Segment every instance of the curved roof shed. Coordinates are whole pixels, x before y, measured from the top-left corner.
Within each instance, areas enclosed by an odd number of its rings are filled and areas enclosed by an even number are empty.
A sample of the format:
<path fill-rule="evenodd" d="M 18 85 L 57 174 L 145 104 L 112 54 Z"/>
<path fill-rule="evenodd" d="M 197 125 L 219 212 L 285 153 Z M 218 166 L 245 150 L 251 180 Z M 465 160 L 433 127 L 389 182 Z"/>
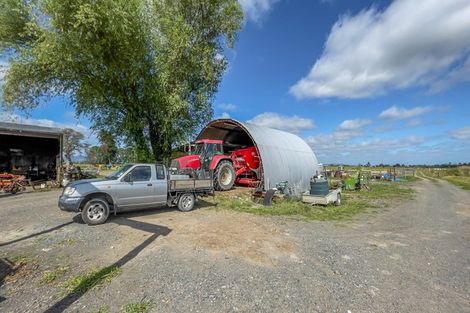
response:
<path fill-rule="evenodd" d="M 302 139 L 296 135 L 283 131 L 241 122 L 231 119 L 218 119 L 208 123 L 208 125 L 198 134 L 197 140 L 204 139 L 216 139 L 223 140 L 226 145 L 249 146 L 253 145 L 257 148 L 261 163 L 259 176 L 264 183 L 263 185 L 265 190 L 273 188 L 280 182 L 287 181 L 303 192 L 310 189 L 310 179 L 320 170 L 320 166 L 314 153 L 308 144 Z"/>

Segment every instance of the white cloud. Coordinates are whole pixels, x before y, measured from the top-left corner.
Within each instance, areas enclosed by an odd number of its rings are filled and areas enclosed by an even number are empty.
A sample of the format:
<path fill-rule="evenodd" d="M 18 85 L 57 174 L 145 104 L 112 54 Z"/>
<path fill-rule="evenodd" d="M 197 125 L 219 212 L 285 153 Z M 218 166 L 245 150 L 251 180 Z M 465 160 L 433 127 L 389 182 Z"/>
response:
<path fill-rule="evenodd" d="M 300 99 L 322 97 L 359 98 L 368 97 L 382 94 L 394 89 L 403 89 L 415 86 L 433 87 L 437 82 L 441 87 L 458 80 L 465 79 L 470 67 L 470 37 L 468 33 L 470 26 L 470 0 L 395 0 L 383 11 L 379 11 L 375 6 L 354 16 L 345 15 L 338 20 L 333 27 L 326 42 L 322 56 L 316 60 L 309 74 L 290 88 L 291 93 Z M 457 64 L 466 64 L 459 68 Z"/>
<path fill-rule="evenodd" d="M 341 153 L 355 154 L 363 157 L 363 160 L 367 156 L 363 154 L 369 152 L 386 153 L 391 151 L 395 152 L 412 148 L 416 148 L 425 142 L 425 138 L 414 136 L 406 137 L 398 139 L 374 138 L 360 138 L 363 134 L 355 133 L 348 138 L 339 136 L 342 133 L 335 132 L 332 134 L 323 134 L 307 138 L 306 140 L 310 145 L 314 151 L 326 152 L 331 155 L 335 155 Z"/>
<path fill-rule="evenodd" d="M 452 138 L 463 140 L 470 140 L 470 126 L 469 126 L 451 132 L 450 134 Z"/>
<path fill-rule="evenodd" d="M 356 130 L 368 125 L 372 123 L 372 121 L 367 119 L 355 119 L 351 120 L 346 120 L 341 123 L 338 128 L 341 130 Z"/>
<path fill-rule="evenodd" d="M 418 116 L 429 112 L 433 110 L 430 106 L 419 106 L 409 109 L 398 107 L 394 105 L 394 106 L 391 107 L 381 112 L 379 116 L 382 119 L 391 119 L 395 120 L 406 119 Z"/>
<path fill-rule="evenodd" d="M 435 82 L 431 87 L 431 91 L 435 93 L 446 89 L 450 87 L 450 86 L 459 82 L 464 82 L 470 80 L 470 55 L 461 66 L 456 67 L 442 78 Z"/>
<path fill-rule="evenodd" d="M 222 110 L 226 111 L 230 111 L 232 112 L 237 110 L 238 109 L 237 105 L 230 103 L 221 103 L 216 106 Z"/>
<path fill-rule="evenodd" d="M 354 139 L 358 138 L 364 135 L 362 128 L 372 123 L 372 121 L 365 119 L 355 119 L 351 120 L 345 120 L 337 127 L 335 131 L 329 134 L 321 134 L 314 136 L 306 138 L 307 142 L 316 147 L 320 146 L 322 150 L 331 150 L 338 151 L 350 141 Z"/>
<path fill-rule="evenodd" d="M 230 118 L 230 114 L 226 112 L 223 112 L 219 118 L 223 118 L 226 119 Z"/>
<path fill-rule="evenodd" d="M 266 15 L 270 11 L 272 6 L 280 0 L 239 0 L 240 3 L 244 11 L 246 18 L 255 22 L 260 22 L 264 15 Z"/>
<path fill-rule="evenodd" d="M 304 130 L 312 129 L 312 128 L 316 127 L 314 121 L 308 118 L 303 118 L 296 115 L 292 116 L 286 116 L 271 112 L 266 112 L 256 116 L 246 122 L 261 126 L 283 130 L 293 133 L 297 134 Z"/>

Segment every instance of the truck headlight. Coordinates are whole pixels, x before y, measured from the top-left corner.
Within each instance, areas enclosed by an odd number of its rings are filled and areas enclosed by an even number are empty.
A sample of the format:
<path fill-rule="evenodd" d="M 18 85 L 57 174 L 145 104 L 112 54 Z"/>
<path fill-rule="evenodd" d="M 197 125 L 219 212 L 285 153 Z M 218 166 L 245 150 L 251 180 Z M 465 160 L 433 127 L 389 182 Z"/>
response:
<path fill-rule="evenodd" d="M 72 187 L 66 187 L 64 190 L 63 194 L 66 195 L 70 196 L 71 195 L 75 192 L 76 188 Z"/>

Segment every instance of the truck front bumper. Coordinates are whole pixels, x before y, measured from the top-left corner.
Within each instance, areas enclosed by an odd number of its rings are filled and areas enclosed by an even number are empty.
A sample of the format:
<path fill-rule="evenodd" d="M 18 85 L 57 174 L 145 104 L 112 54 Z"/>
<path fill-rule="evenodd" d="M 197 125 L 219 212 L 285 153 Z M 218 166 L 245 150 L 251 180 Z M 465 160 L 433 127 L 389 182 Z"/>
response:
<path fill-rule="evenodd" d="M 82 202 L 83 198 L 84 197 L 69 197 L 62 195 L 61 195 L 59 199 L 58 205 L 60 209 L 60 210 L 70 212 L 77 212 L 79 211 L 80 203 Z"/>

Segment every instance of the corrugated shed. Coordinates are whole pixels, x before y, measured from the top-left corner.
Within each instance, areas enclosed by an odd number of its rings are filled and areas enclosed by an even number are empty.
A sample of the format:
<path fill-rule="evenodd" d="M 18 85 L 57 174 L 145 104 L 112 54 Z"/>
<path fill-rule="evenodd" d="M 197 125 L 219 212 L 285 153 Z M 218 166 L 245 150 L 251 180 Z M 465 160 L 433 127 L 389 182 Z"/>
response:
<path fill-rule="evenodd" d="M 7 122 L 0 122 L 0 134 L 37 137 L 52 138 L 61 138 L 64 132 L 63 129 L 57 128 L 40 126 L 27 124 L 22 124 Z"/>
<path fill-rule="evenodd" d="M 310 178 L 316 174 L 320 169 L 316 156 L 308 144 L 302 139 L 296 135 L 278 130 L 241 122 L 231 119 L 219 119 L 211 122 L 202 130 L 196 139 L 220 139 L 228 142 L 248 136 L 257 148 L 261 159 L 262 167 L 262 178 L 264 181 L 264 189 L 274 188 L 280 182 L 287 181 L 292 185 L 297 187 L 299 191 L 303 192 L 309 190 L 310 186 Z"/>

